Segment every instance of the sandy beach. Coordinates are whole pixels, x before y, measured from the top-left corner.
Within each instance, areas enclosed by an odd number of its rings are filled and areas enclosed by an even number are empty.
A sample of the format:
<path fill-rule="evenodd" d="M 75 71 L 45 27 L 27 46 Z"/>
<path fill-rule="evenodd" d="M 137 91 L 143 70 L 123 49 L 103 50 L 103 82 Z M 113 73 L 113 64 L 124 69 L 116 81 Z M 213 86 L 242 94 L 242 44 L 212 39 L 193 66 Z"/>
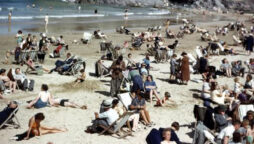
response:
<path fill-rule="evenodd" d="M 76 77 L 72 76 L 64 76 L 56 73 L 50 74 L 43 74 L 42 76 L 32 75 L 28 75 L 28 77 L 35 80 L 35 87 L 33 92 L 24 92 L 19 90 L 14 94 L 4 95 L 5 99 L 0 99 L 0 109 L 2 110 L 6 105 L 8 101 L 15 100 L 21 103 L 17 116 L 21 124 L 21 128 L 17 129 L 7 128 L 0 130 L 0 144 L 45 144 L 52 141 L 55 144 L 145 144 L 145 138 L 152 128 L 170 127 L 171 123 L 175 121 L 179 122 L 181 126 L 178 135 L 181 141 L 185 143 L 191 143 L 193 135 L 193 127 L 195 120 L 193 113 L 193 108 L 195 104 L 202 104 L 201 100 L 195 98 L 195 94 L 199 94 L 203 84 L 190 81 L 188 86 L 183 85 L 171 84 L 168 81 L 170 69 L 169 63 L 152 63 L 151 66 L 160 70 L 157 71 L 151 71 L 161 96 L 167 91 L 171 93 L 173 99 L 177 105 L 173 107 L 156 107 L 147 103 L 148 110 L 151 116 L 151 119 L 156 125 L 150 128 L 142 129 L 123 139 L 116 138 L 109 135 L 89 134 L 84 132 L 87 126 L 91 125 L 91 122 L 94 118 L 94 112 L 98 112 L 102 100 L 109 98 L 110 84 L 111 77 L 99 78 L 92 76 L 95 71 L 94 64 L 102 55 L 99 51 L 100 47 L 99 43 L 103 40 L 93 39 L 88 45 L 80 44 L 72 44 L 73 39 L 80 40 L 82 37 L 82 32 L 63 33 L 59 32 L 55 33 L 49 33 L 47 37 L 63 35 L 66 43 L 69 43 L 69 50 L 73 55 L 77 55 L 85 59 L 87 65 L 86 70 L 87 78 L 85 82 L 75 87 L 71 86 Z M 85 110 L 62 107 L 49 107 L 41 109 L 26 109 L 27 101 L 35 98 L 40 90 L 41 84 L 49 84 L 49 91 L 53 94 L 54 98 L 67 98 L 81 105 L 86 104 L 89 109 Z M 68 132 L 46 135 L 18 142 L 9 139 L 17 134 L 22 133 L 28 129 L 28 122 L 31 117 L 38 112 L 43 112 L 45 115 L 45 120 L 41 123 L 50 126 L 63 128 L 67 128 Z M 194 49 L 198 46 L 207 46 L 207 42 L 200 41 L 200 33 L 196 33 L 189 35 L 185 35 L 183 39 L 179 39 L 179 45 L 175 51 L 179 55 L 184 51 L 192 54 L 196 56 Z M 242 46 L 234 46 L 234 49 L 241 54 L 234 57 L 230 55 L 222 56 L 213 56 L 209 58 L 210 64 L 215 65 L 218 69 L 222 59 L 226 57 L 229 61 L 238 60 L 247 61 L 250 57 L 254 58 L 254 53 L 250 56 L 246 56 Z M 14 33 L 9 35 L 0 35 L 0 40 L 1 50 L 0 48 L 1 61 L 4 60 L 5 51 L 14 49 L 16 45 L 15 37 Z M 126 41 L 131 41 L 130 35 L 119 34 L 113 31 L 104 32 L 114 45 L 122 45 Z M 194 21 L 199 27 L 208 29 L 210 31 L 214 31 L 217 26 L 222 26 L 227 24 L 232 21 L 226 21 L 204 22 Z M 127 51 L 124 56 L 126 58 L 128 53 L 131 53 L 136 61 L 141 62 L 146 52 L 146 43 L 142 45 L 141 50 Z M 217 80 L 221 85 L 226 84 L 233 89 L 233 78 L 222 77 Z M 239 17 L 234 14 L 220 14 L 227 18 L 243 21 L 248 20 L 248 16 L 242 15 Z M 227 36 L 217 36 L 222 40 L 233 45 L 232 35 L 238 33 L 230 31 Z M 0 67 L 6 69 L 19 67 L 25 72 L 26 66 L 0 63 Z M 44 66 L 49 69 L 53 68 L 54 64 L 57 59 L 50 59 L 47 54 Z M 179 25 L 174 25 L 169 28 L 176 33 L 179 31 Z M 165 38 L 164 45 L 172 44 L 175 40 Z M 132 28 L 131 31 L 146 31 L 147 27 L 142 28 Z M 201 75 L 197 75 L 191 74 L 191 79 L 201 79 Z M 48 30 L 57 28 L 57 25 L 52 25 Z M 248 29 L 252 23 L 245 22 Z M 160 33 L 165 37 L 164 27 Z M 55 47 L 51 46 L 49 52 L 52 52 Z M 35 35 L 39 36 L 39 31 L 37 31 Z M 244 82 L 243 77 L 239 81 Z M 213 15 L 217 15 L 217 13 L 210 13 Z M 38 27 L 40 31 L 43 27 Z M 14 59 L 12 55 L 10 61 Z M 161 19 L 160 23 L 164 23 Z M 65 59 L 64 55 L 61 59 Z"/>

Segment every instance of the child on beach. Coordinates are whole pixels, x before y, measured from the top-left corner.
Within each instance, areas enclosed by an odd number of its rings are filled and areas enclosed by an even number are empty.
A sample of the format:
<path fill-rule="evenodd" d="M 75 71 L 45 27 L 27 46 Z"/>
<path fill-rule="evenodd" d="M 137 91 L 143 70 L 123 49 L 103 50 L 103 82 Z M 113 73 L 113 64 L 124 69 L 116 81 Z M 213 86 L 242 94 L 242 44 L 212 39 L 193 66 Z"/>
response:
<path fill-rule="evenodd" d="M 167 128 L 163 130 L 163 138 L 164 140 L 160 143 L 163 144 L 177 144 L 173 141 L 170 141 L 171 137 L 171 129 L 169 128 Z"/>
<path fill-rule="evenodd" d="M 79 83 L 81 83 L 85 81 L 86 77 L 85 69 L 81 69 L 80 71 L 81 75 L 75 80 L 75 84 L 72 86 L 75 86 Z"/>
<path fill-rule="evenodd" d="M 169 98 L 171 98 L 171 94 L 169 92 L 165 92 L 164 95 L 164 96 L 161 100 L 162 105 L 160 105 L 159 101 L 157 101 L 157 106 L 164 106 L 166 107 L 171 106 L 175 104 L 175 103 L 176 102 L 171 99 Z"/>
<path fill-rule="evenodd" d="M 236 99 L 241 92 L 241 90 L 243 86 L 239 81 L 240 80 L 237 76 L 234 80 L 234 91 Z"/>

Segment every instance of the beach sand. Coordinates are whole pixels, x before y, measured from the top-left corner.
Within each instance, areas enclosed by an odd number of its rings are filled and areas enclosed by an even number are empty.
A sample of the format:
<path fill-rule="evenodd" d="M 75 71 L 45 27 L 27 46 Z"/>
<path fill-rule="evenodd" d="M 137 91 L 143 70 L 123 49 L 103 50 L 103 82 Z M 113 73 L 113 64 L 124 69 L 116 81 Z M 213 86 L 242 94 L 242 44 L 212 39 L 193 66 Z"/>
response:
<path fill-rule="evenodd" d="M 182 85 L 171 84 L 167 82 L 169 75 L 169 63 L 152 63 L 151 66 L 159 69 L 159 71 L 151 71 L 161 96 L 167 91 L 171 93 L 173 99 L 178 105 L 174 107 L 154 107 L 148 103 L 147 104 L 152 120 L 156 125 L 150 128 L 140 130 L 133 133 L 133 136 L 129 136 L 124 139 L 118 139 L 108 135 L 88 134 L 84 132 L 87 126 L 91 126 L 91 122 L 94 118 L 94 112 L 98 112 L 102 100 L 109 98 L 110 82 L 110 78 L 97 78 L 90 75 L 95 72 L 94 67 L 95 61 L 99 59 L 102 53 L 98 53 L 100 40 L 94 39 L 88 45 L 78 44 L 70 44 L 74 39 L 79 40 L 82 38 L 82 33 L 70 33 L 64 35 L 64 39 L 69 45 L 69 52 L 82 57 L 86 60 L 87 66 L 86 70 L 87 80 L 82 84 L 74 88 L 70 85 L 76 78 L 72 76 L 63 76 L 56 73 L 50 74 L 44 74 L 43 76 L 29 75 L 28 77 L 35 80 L 35 88 L 33 92 L 26 92 L 18 91 L 14 94 L 3 96 L 6 98 L 0 100 L 0 109 L 3 109 L 8 101 L 12 100 L 16 100 L 21 103 L 17 116 L 21 124 L 21 128 L 17 129 L 8 128 L 0 130 L 0 144 L 45 144 L 52 141 L 55 144 L 145 144 L 145 138 L 152 128 L 169 127 L 174 120 L 179 122 L 181 126 L 178 135 L 181 141 L 187 143 L 191 143 L 193 135 L 193 126 L 195 121 L 193 113 L 193 108 L 195 104 L 202 104 L 201 100 L 195 98 L 195 94 L 198 94 L 202 87 L 202 83 L 189 82 L 188 86 Z M 45 83 L 49 85 L 49 90 L 55 98 L 66 98 L 79 104 L 84 104 L 88 106 L 88 110 L 84 110 L 62 107 L 49 107 L 41 109 L 26 109 L 27 104 L 26 101 L 34 99 L 40 90 L 40 86 Z M 46 119 L 41 123 L 44 125 L 62 128 L 67 128 L 69 132 L 55 134 L 51 134 L 18 142 L 9 139 L 17 134 L 22 133 L 28 129 L 28 122 L 31 117 L 38 112 L 44 112 Z M 176 51 L 179 56 L 182 51 L 190 52 L 196 57 L 194 49 L 199 45 L 206 46 L 208 42 L 201 42 L 199 32 L 191 35 L 187 35 L 182 39 L 179 40 L 180 44 Z M 14 49 L 16 44 L 14 39 L 14 35 L 2 35 L 0 43 L 1 47 L 0 52 L 2 61 L 6 52 L 8 50 Z M 244 55 L 230 56 L 213 56 L 209 59 L 210 63 L 218 68 L 222 59 L 226 57 L 229 61 L 236 60 L 247 60 L 254 55 L 249 56 Z M 123 45 L 124 41 L 131 41 L 130 36 L 113 32 L 105 33 L 111 41 L 115 44 Z M 228 23 L 228 21 L 222 21 L 220 22 L 208 22 L 198 23 L 199 27 L 214 31 L 217 26 L 222 26 Z M 144 58 L 146 48 L 144 43 L 140 51 L 127 51 L 125 57 L 131 52 L 135 60 L 140 61 Z M 218 79 L 219 84 L 228 84 L 231 89 L 233 85 L 233 78 L 223 77 Z M 220 36 L 218 37 L 232 45 L 232 35 L 237 32 L 231 32 L 226 36 Z M 47 57 L 45 63 L 45 67 L 50 69 L 54 67 L 54 63 L 57 59 L 51 59 Z M 5 69 L 20 67 L 24 71 L 27 66 L 9 65 L 0 64 L 0 67 Z M 242 54 L 245 54 L 242 47 L 233 47 Z M 179 31 L 179 26 L 171 26 L 170 28 L 175 32 Z M 201 79 L 201 76 L 192 74 L 190 79 Z M 165 39 L 165 45 L 172 44 L 174 40 Z M 238 19 L 239 17 L 228 13 L 227 17 Z M 249 17 L 241 16 L 239 20 L 244 20 Z M 135 29 L 135 31 L 145 31 L 146 27 L 142 29 Z M 62 33 L 54 33 L 53 36 L 58 37 Z M 164 35 L 164 29 L 160 32 Z M 53 51 L 53 46 L 49 51 Z M 243 77 L 240 82 L 244 82 Z M 251 25 L 248 22 L 247 26 Z"/>

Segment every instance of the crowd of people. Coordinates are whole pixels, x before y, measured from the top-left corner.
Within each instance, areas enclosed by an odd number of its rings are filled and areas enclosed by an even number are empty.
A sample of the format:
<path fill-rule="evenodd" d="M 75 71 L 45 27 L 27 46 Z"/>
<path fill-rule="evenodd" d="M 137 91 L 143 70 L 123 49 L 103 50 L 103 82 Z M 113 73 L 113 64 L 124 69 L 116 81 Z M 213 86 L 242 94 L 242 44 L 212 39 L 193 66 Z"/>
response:
<path fill-rule="evenodd" d="M 152 74 L 157 69 L 152 66 L 151 56 L 165 57 L 167 63 L 169 59 L 170 74 L 168 81 L 184 85 L 188 85 L 191 73 L 201 75 L 203 83 L 202 87 L 201 98 L 204 102 L 203 105 L 206 111 L 214 121 L 213 127 L 205 119 L 197 118 L 198 120 L 195 132 L 194 139 L 195 143 L 202 144 L 207 140 L 213 143 L 222 144 L 236 144 L 240 143 L 253 144 L 254 132 L 254 111 L 253 107 L 254 99 L 254 80 L 251 72 L 254 72 L 254 61 L 252 57 L 244 64 L 248 67 L 243 66 L 244 62 L 240 60 L 230 62 L 226 57 L 222 60 L 220 66 L 216 70 L 216 65 L 211 65 L 209 59 L 212 55 L 209 51 L 217 50 L 217 46 L 211 46 L 200 51 L 197 55 L 197 59 L 193 58 L 189 53 L 183 51 L 179 57 L 176 52 L 179 39 L 175 41 L 173 45 L 163 46 L 163 42 L 166 41 L 159 32 L 147 33 L 142 31 L 136 35 L 132 34 L 133 41 L 136 43 L 138 38 L 142 43 L 149 42 L 155 42 L 147 45 L 148 52 L 142 60 L 133 59 L 132 53 L 129 53 L 126 59 L 122 54 L 113 60 L 112 64 L 109 68 L 103 65 L 103 60 L 99 59 L 96 63 L 97 68 L 99 66 L 103 76 L 105 72 L 111 76 L 110 87 L 110 99 L 103 100 L 99 112 L 95 112 L 91 126 L 88 126 L 85 132 L 90 133 L 96 133 L 115 128 L 118 123 L 116 122 L 130 113 L 129 117 L 123 122 L 128 128 L 130 133 L 139 131 L 142 126 L 146 128 L 155 127 L 156 123 L 151 118 L 147 103 L 148 102 L 156 107 L 165 107 L 169 105 L 175 105 L 176 102 L 171 99 L 171 92 L 165 92 L 163 96 Z M 45 56 L 50 46 L 57 46 L 50 57 L 55 58 L 60 56 L 61 49 L 69 50 L 68 46 L 61 35 L 56 41 L 53 37 L 49 39 L 45 34 L 41 34 L 41 39 L 37 42 L 37 37 L 28 34 L 26 40 L 21 30 L 16 34 L 17 46 L 15 50 L 7 52 L 5 63 L 8 63 L 9 54 L 14 54 L 17 64 L 25 64 L 30 68 L 34 70 L 42 70 L 49 74 L 56 72 L 63 74 L 80 60 L 74 57 L 70 52 L 66 53 L 66 60 L 56 60 L 54 68 L 50 70 L 41 65 L 45 62 Z M 26 91 L 33 91 L 34 87 L 35 81 L 22 72 L 20 68 L 10 69 L 8 73 L 5 69 L 0 69 L 0 99 L 4 94 L 11 93 L 15 93 L 17 88 Z M 54 98 L 47 84 L 42 84 L 41 89 L 37 97 L 30 101 L 27 106 L 28 109 L 35 108 L 40 109 L 48 106 L 57 107 L 69 107 L 83 109 L 87 109 L 87 105 L 79 105 L 68 99 L 60 98 Z M 148 135 L 146 140 L 148 144 L 182 144 L 176 133 L 180 128 L 179 122 L 173 122 L 170 128 L 152 129 Z M 52 128 L 39 125 L 45 118 L 44 113 L 36 113 L 29 121 L 29 129 L 22 134 L 14 136 L 16 140 L 25 140 L 37 136 L 52 133 L 66 132 L 67 129 Z M 226 36 L 229 31 L 237 31 L 248 56 L 250 55 L 253 50 L 254 41 L 253 32 L 247 30 L 243 23 L 236 22 L 215 30 L 215 34 Z M 209 32 L 196 26 L 187 20 L 183 20 L 184 25 L 180 27 L 182 34 L 192 34 L 196 32 L 210 36 Z M 73 83 L 74 87 L 86 80 L 85 62 L 82 69 L 78 69 L 80 74 Z M 234 84 L 232 88 L 227 85 L 222 85 L 217 82 L 220 77 L 232 78 Z M 130 93 L 131 103 L 126 107 L 122 106 L 126 102 L 118 97 L 124 93 Z M 26 55 L 24 59 L 20 55 L 25 51 L 37 51 L 36 56 L 41 64 L 37 65 L 33 62 L 37 61 L 33 55 Z M 166 21 L 166 36 L 169 38 L 178 38 L 169 29 L 170 21 Z M 239 116 L 239 108 L 243 105 L 253 105 L 244 115 Z M 97 30 L 94 35 L 103 39 L 108 39 L 104 34 Z M 245 83 L 242 84 L 239 77 L 246 77 Z M 229 47 L 230 54 L 235 54 L 233 50 Z M 210 42 L 218 41 L 210 39 L 205 39 Z M 220 47 L 221 43 L 215 43 Z"/>

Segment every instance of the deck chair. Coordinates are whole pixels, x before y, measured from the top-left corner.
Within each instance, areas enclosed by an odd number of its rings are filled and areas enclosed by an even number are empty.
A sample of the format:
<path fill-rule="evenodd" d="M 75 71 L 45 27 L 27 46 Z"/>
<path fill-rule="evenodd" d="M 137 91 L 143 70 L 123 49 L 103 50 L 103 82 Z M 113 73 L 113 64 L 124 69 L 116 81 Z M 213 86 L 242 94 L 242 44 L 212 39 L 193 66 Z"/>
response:
<path fill-rule="evenodd" d="M 26 68 L 25 74 L 32 74 L 39 75 L 40 76 L 44 74 L 43 69 L 39 67 L 37 68 L 31 67 L 29 64 L 25 63 L 27 66 L 27 70 Z"/>
<path fill-rule="evenodd" d="M 129 106 L 131 105 L 133 99 L 131 98 L 133 97 L 131 97 L 129 92 L 126 93 L 118 94 L 118 96 L 117 96 L 123 105 L 126 109 L 127 110 L 129 110 Z"/>
<path fill-rule="evenodd" d="M 233 40 L 235 45 L 238 45 L 242 43 L 243 42 L 234 35 L 233 36 Z"/>
<path fill-rule="evenodd" d="M 9 109 L 11 108 L 8 109 L 8 107 L 1 112 L 0 113 L 0 114 L 6 112 L 11 110 L 12 111 L 6 119 L 4 119 L 6 120 L 2 122 L 0 126 L 0 129 L 5 126 L 13 126 L 15 128 L 19 128 L 20 126 L 20 124 L 18 118 L 17 119 L 16 114 L 19 109 L 19 107 L 18 107 L 13 110 Z M 15 123 L 11 120 L 14 118 L 15 118 L 17 123 Z M 10 124 L 11 123 L 13 124 Z"/>
<path fill-rule="evenodd" d="M 108 127 L 103 126 L 99 126 L 104 129 L 100 134 L 101 135 L 107 132 L 111 134 L 116 134 L 118 135 L 120 139 L 125 137 L 132 134 L 130 133 L 132 132 L 125 132 L 125 134 L 124 135 L 120 135 L 119 133 L 121 129 L 127 122 L 129 118 L 133 113 L 134 112 L 126 112 L 114 122 Z"/>
<path fill-rule="evenodd" d="M 254 111 L 254 105 L 252 104 L 248 104 L 250 105 L 240 105 L 238 109 L 239 115 L 240 120 L 242 121 L 244 117 L 245 115 L 246 117 L 247 112 L 250 110 Z"/>

